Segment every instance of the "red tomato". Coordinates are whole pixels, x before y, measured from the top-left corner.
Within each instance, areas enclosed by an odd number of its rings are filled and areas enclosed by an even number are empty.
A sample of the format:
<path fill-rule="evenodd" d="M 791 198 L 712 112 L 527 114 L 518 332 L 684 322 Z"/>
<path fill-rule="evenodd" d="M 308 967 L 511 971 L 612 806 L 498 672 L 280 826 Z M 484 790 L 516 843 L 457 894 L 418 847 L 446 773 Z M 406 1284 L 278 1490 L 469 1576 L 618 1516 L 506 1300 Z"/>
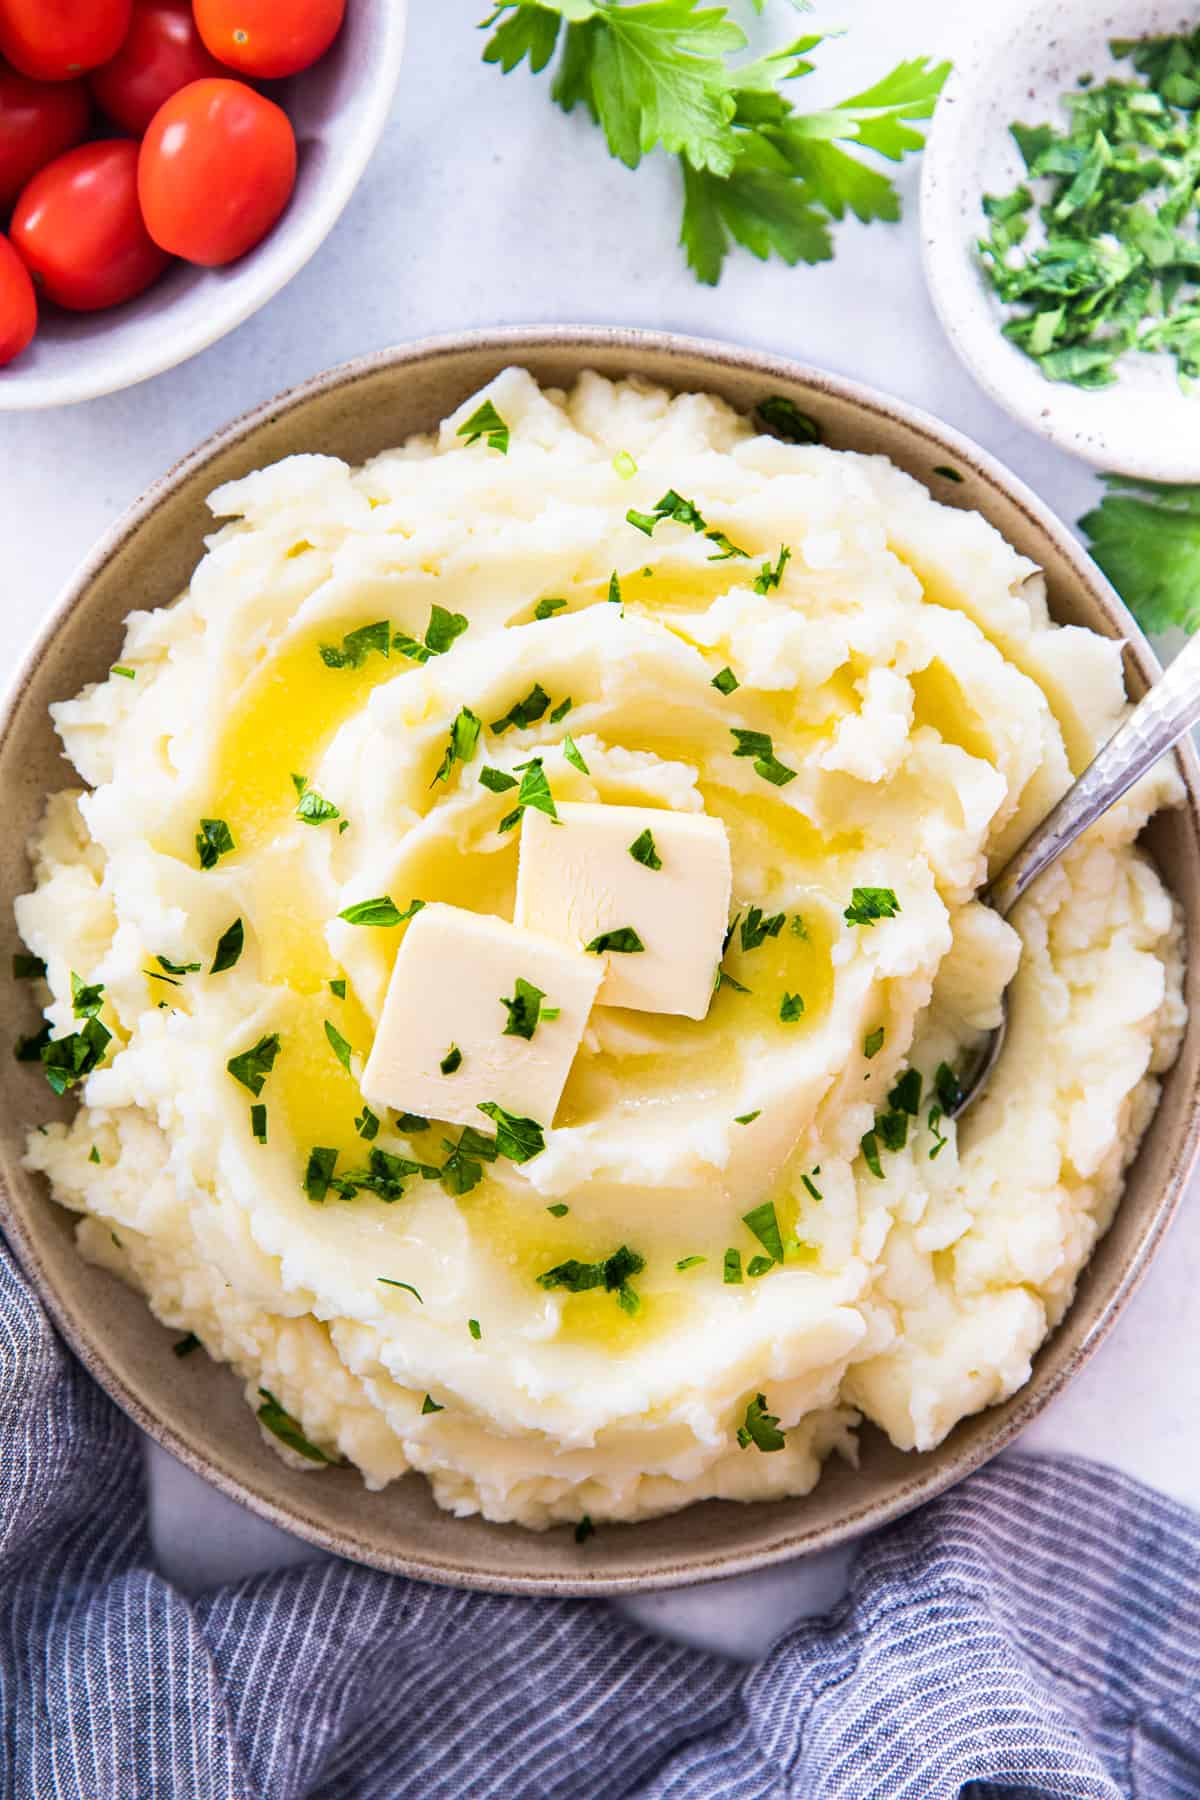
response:
<path fill-rule="evenodd" d="M 283 211 L 294 187 L 297 149 L 291 125 L 281 108 L 240 81 L 220 79 L 195 82 L 170 98 L 157 113 L 143 139 L 138 162 L 138 195 L 148 231 L 161 248 L 203 266 L 219 266 L 242 256 L 270 230 Z"/>
<path fill-rule="evenodd" d="M 108 61 L 117 52 L 129 28 L 132 0 L 0 0 L 0 51 L 19 71 L 36 80 L 63 81 Z"/>
<path fill-rule="evenodd" d="M 115 124 L 140 137 L 161 105 L 175 92 L 197 79 L 222 75 L 222 67 L 206 50 L 197 31 L 190 0 L 135 0 L 130 32 L 115 57 L 91 74 L 90 87 L 97 101 Z"/>
<path fill-rule="evenodd" d="M 32 280 L 23 262 L 6 238 L 0 235 L 0 366 L 7 364 L 25 349 L 35 334 L 37 323 L 37 303 Z"/>
<path fill-rule="evenodd" d="M 225 64 L 252 78 L 283 78 L 307 68 L 326 52 L 342 24 L 346 0 L 194 0 L 194 13 L 201 37 L 213 55 Z"/>
<path fill-rule="evenodd" d="M 146 289 L 167 265 L 169 258 L 150 238 L 139 210 L 137 194 L 138 144 L 126 139 L 113 139 L 81 145 L 40 170 L 21 194 L 10 225 L 13 244 L 46 297 L 74 311 L 94 311 L 126 301 Z"/>
<path fill-rule="evenodd" d="M 29 179 L 48 162 L 83 139 L 90 121 L 90 101 L 84 82 L 38 83 L 0 64 L 0 212 L 7 211 Z"/>

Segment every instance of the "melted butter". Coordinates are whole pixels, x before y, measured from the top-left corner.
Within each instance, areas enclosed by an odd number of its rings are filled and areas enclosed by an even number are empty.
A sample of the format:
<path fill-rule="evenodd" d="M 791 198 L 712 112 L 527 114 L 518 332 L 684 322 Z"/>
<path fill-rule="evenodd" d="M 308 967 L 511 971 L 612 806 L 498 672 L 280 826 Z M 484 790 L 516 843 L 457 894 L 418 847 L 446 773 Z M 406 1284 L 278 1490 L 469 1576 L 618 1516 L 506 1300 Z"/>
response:
<path fill-rule="evenodd" d="M 328 623 L 284 640 L 246 679 L 236 697 L 216 753 L 208 815 L 228 821 L 238 851 L 254 850 L 271 839 L 293 815 L 297 801 L 291 774 L 309 775 L 336 730 L 360 709 L 373 688 L 404 671 L 404 660 L 371 653 L 360 668 L 329 669 L 320 656 L 321 643 L 340 643 L 344 634 L 369 621 L 350 619 Z"/>
<path fill-rule="evenodd" d="M 322 993 L 283 993 L 275 1027 L 279 1032 L 282 1046 L 262 1097 L 268 1103 L 268 1128 L 274 1137 L 283 1133 L 296 1150 L 298 1182 L 310 1148 L 316 1145 L 335 1148 L 356 1165 L 365 1163 L 370 1147 L 355 1131 L 354 1120 L 364 1104 L 356 1079 L 340 1064 L 326 1037 L 323 1024 L 327 1018 L 364 1060 L 370 1046 L 374 1027 L 349 988 L 344 1002 L 326 991 Z"/>
<path fill-rule="evenodd" d="M 968 702 L 960 683 L 942 659 L 934 657 L 925 669 L 909 676 L 914 698 L 914 727 L 929 726 L 936 730 L 944 742 L 957 746 L 972 756 L 994 763 L 996 758 L 996 747 L 983 719 Z"/>

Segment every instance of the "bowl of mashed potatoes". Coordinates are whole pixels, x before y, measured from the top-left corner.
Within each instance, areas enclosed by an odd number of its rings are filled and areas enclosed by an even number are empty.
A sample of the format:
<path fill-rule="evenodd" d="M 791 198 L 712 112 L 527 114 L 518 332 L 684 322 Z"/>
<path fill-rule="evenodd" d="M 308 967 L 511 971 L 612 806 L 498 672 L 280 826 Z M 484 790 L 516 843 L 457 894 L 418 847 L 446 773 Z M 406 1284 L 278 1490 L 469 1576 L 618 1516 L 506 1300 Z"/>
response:
<path fill-rule="evenodd" d="M 649 333 L 540 329 L 437 341 L 368 358 L 317 379 L 212 438 L 122 519 L 76 579 L 14 686 L 0 747 L 10 818 L 1 867 L 23 1043 L 3 1072 L 4 1226 L 63 1333 L 110 1393 L 167 1447 L 242 1502 L 334 1551 L 425 1578 L 507 1590 L 610 1591 L 723 1575 L 842 1540 L 933 1495 L 993 1454 L 1061 1388 L 1114 1319 L 1163 1234 L 1196 1151 L 1197 1034 L 1185 948 L 1200 903 L 1196 771 L 1190 748 L 1153 771 L 1001 922 L 979 893 L 1118 722 L 1155 667 L 1134 625 L 1068 533 L 999 465 L 944 426 L 852 383 L 765 356 Z M 956 1125 L 955 1074 L 1012 982 L 1009 1040 L 985 1097 Z"/>

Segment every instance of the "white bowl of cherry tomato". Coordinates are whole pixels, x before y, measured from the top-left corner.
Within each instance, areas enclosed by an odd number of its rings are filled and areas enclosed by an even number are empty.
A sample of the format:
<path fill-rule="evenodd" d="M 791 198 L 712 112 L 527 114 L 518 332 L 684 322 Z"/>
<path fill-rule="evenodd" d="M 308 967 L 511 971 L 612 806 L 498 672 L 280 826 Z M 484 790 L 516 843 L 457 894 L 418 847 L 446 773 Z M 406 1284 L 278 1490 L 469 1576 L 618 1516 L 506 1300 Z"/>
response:
<path fill-rule="evenodd" d="M 256 311 L 304 265 L 342 212 L 384 127 L 399 76 L 406 0 L 0 0 L 0 411 L 68 404 L 123 388 L 173 366 L 214 342 Z"/>

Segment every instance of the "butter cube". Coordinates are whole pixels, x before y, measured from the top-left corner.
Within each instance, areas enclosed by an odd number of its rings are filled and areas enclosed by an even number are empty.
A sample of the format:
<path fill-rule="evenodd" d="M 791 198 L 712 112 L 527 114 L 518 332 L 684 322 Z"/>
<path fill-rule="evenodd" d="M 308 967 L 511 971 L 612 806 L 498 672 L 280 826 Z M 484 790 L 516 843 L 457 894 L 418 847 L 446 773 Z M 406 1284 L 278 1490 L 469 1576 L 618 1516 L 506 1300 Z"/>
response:
<path fill-rule="evenodd" d="M 731 859 L 725 823 L 706 815 L 620 805 L 566 803 L 558 806 L 559 825 L 542 813 L 527 808 L 523 817 L 515 916 L 517 924 L 583 950 L 605 934 L 632 929 L 643 948 L 595 953 L 605 972 L 597 1001 L 605 1005 L 703 1018 L 710 1004 L 728 922 L 731 888 Z"/>
<path fill-rule="evenodd" d="M 376 1034 L 360 1088 L 367 1101 L 485 1130 L 492 1129 L 478 1103 L 496 1102 L 507 1111 L 551 1125 L 604 972 L 599 960 L 501 919 L 434 902 L 413 918 L 396 958 Z M 539 1012 L 530 1037 L 505 1032 L 511 1018 L 526 1025 L 533 1009 Z M 520 1005 L 518 978 L 545 994 L 543 1001 Z M 546 1018 L 542 1009 L 557 1009 L 557 1016 Z M 518 1003 L 511 1015 L 504 999 Z"/>

